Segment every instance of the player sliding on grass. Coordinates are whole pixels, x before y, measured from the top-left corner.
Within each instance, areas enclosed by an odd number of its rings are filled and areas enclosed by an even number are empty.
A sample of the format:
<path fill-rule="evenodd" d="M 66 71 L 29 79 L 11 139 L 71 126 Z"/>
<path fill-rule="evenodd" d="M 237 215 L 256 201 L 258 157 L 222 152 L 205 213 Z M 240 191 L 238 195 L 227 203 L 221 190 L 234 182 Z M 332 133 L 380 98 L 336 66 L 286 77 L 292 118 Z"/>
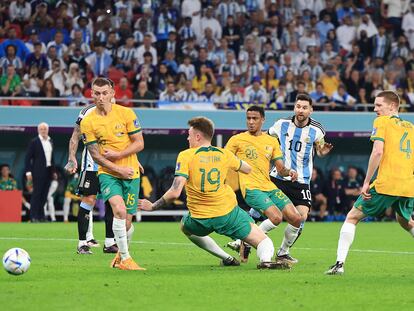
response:
<path fill-rule="evenodd" d="M 147 200 L 139 200 L 140 209 L 150 211 L 162 208 L 179 197 L 184 186 L 186 187 L 187 199 L 187 206 L 190 211 L 189 215 L 182 217 L 181 230 L 196 245 L 222 260 L 222 264 L 226 266 L 236 266 L 241 265 L 236 259 L 227 253 L 208 235 L 214 232 L 236 239 L 240 239 L 257 248 L 257 254 L 260 260 L 258 267 L 267 269 L 288 268 L 286 264 L 273 262 L 274 248 L 272 241 L 255 225 L 249 215 L 237 205 L 236 196 L 230 187 L 224 183 L 229 168 L 246 174 L 250 172 L 251 168 L 246 162 L 242 161 L 229 151 L 222 148 L 218 148 L 211 145 L 211 141 L 214 134 L 214 127 L 212 121 L 203 117 L 192 118 L 188 123 L 190 127 L 188 133 L 189 148 L 178 155 L 174 180 L 172 186 L 160 199 L 153 203 Z"/>
<path fill-rule="evenodd" d="M 135 114 L 132 109 L 114 104 L 111 101 L 114 96 L 113 84 L 107 78 L 96 78 L 92 84 L 92 94 L 96 107 L 92 112 L 85 116 L 80 125 L 84 143 L 94 160 L 99 165 L 98 174 L 100 186 L 104 200 L 109 202 L 112 208 L 114 216 L 113 221 L 113 230 L 119 251 L 110 266 L 124 270 L 145 270 L 135 263 L 129 254 L 128 245 L 133 233 L 132 216 L 136 213 L 140 182 L 140 168 L 136 153 L 144 149 L 144 142 L 140 125 Z"/>
<path fill-rule="evenodd" d="M 373 146 L 368 165 L 367 173 L 362 187 L 361 194 L 348 214 L 340 232 L 337 253 L 337 262 L 325 273 L 329 275 L 343 274 L 346 257 L 355 235 L 356 225 L 367 216 L 381 216 L 390 205 L 396 213 L 396 218 L 401 226 L 414 237 L 414 222 L 411 217 L 414 205 L 414 157 L 410 142 L 414 140 L 414 129 L 412 123 L 402 120 L 398 115 L 400 100 L 398 95 L 392 91 L 383 91 L 376 96 L 374 104 L 377 117 L 374 121 L 371 137 Z M 378 173 L 372 184 L 371 179 L 378 168 Z"/>
<path fill-rule="evenodd" d="M 232 136 L 228 142 L 225 148 L 247 163 L 252 167 L 252 171 L 249 175 L 239 174 L 240 186 L 243 196 L 247 204 L 261 214 L 267 217 L 271 223 L 273 228 L 277 226 L 284 217 L 291 226 L 292 234 L 288 236 L 289 247 L 295 241 L 298 233 L 301 221 L 301 216 L 287 196 L 272 183 L 269 176 L 269 168 L 273 162 L 278 172 L 282 176 L 289 176 L 294 182 L 297 177 L 296 171 L 288 169 L 284 166 L 282 153 L 277 139 L 262 131 L 262 127 L 265 121 L 265 113 L 263 107 L 251 106 L 246 113 L 246 120 L 248 131 Z M 242 261 L 247 261 L 249 246 L 244 243 L 240 245 L 240 254 Z M 262 227 L 267 222 L 263 222 L 259 227 L 265 232 L 270 231 Z M 237 244 L 228 243 L 230 247 Z"/>

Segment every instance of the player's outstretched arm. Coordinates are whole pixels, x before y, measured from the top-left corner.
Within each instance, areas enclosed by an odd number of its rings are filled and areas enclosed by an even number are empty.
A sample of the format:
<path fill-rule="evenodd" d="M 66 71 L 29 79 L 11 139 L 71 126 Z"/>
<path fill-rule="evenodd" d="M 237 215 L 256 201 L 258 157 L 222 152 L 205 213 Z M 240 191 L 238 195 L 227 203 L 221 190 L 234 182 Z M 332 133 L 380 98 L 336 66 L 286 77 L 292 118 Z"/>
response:
<path fill-rule="evenodd" d="M 68 161 L 64 168 L 68 173 L 73 174 L 77 171 L 77 165 L 76 154 L 78 147 L 80 136 L 81 135 L 80 128 L 78 124 L 76 124 L 69 142 L 69 152 Z"/>
<path fill-rule="evenodd" d="M 274 164 L 276 168 L 279 175 L 285 177 L 291 176 L 291 181 L 296 181 L 298 176 L 297 172 L 293 170 L 289 169 L 284 165 L 283 160 L 279 159 L 278 159 L 274 161 Z"/>
<path fill-rule="evenodd" d="M 373 176 L 378 168 L 383 154 L 384 148 L 384 142 L 380 140 L 375 140 L 373 144 L 373 148 L 370 157 L 368 164 L 367 172 L 366 175 L 361 192 L 362 196 L 363 194 L 364 199 L 368 200 L 372 197 L 369 193 L 369 188 L 370 182 Z"/>
<path fill-rule="evenodd" d="M 115 161 L 126 157 L 132 154 L 136 154 L 144 149 L 144 141 L 143 137 L 142 132 L 138 132 L 140 133 L 136 133 L 129 136 L 131 141 L 127 148 L 121 151 L 116 151 L 105 149 L 104 150 L 104 154 L 103 154 L 105 158 L 111 161 Z"/>
<path fill-rule="evenodd" d="M 174 179 L 173 183 L 169 190 L 159 199 L 153 203 L 145 199 L 141 200 L 139 200 L 138 207 L 142 210 L 151 211 L 159 209 L 165 207 L 179 197 L 185 184 L 187 180 L 185 177 L 181 176 L 176 176 Z"/>
<path fill-rule="evenodd" d="M 110 161 L 100 154 L 98 146 L 96 143 L 91 144 L 87 145 L 87 148 L 91 155 L 93 159 L 97 164 L 107 168 L 108 169 L 118 174 L 121 178 L 128 179 L 132 178 L 134 174 L 134 170 L 132 168 L 128 167 L 122 167 L 115 164 Z"/>

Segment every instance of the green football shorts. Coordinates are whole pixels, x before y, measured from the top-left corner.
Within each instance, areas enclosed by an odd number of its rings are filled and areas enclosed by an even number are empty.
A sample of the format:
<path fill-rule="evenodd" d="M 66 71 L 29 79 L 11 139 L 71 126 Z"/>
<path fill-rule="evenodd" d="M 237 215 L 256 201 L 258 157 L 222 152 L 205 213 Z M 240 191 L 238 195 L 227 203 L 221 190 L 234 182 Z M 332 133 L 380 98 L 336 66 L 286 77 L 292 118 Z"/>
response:
<path fill-rule="evenodd" d="M 268 208 L 272 206 L 276 206 L 281 212 L 287 204 L 292 203 L 290 199 L 279 189 L 275 189 L 270 191 L 263 191 L 255 189 L 253 190 L 246 189 L 245 202 L 251 207 L 257 211 L 263 214 Z"/>
<path fill-rule="evenodd" d="M 364 200 L 361 194 L 354 204 L 354 207 L 361 210 L 366 215 L 375 217 L 378 216 L 382 216 L 385 212 L 387 208 L 391 207 L 399 215 L 408 221 L 410 220 L 413 212 L 414 204 L 414 198 L 403 197 L 386 195 L 377 193 L 374 186 L 368 191 L 372 196 L 370 200 Z"/>
<path fill-rule="evenodd" d="M 137 206 L 138 202 L 140 186 L 140 178 L 132 179 L 123 179 L 117 178 L 108 174 L 99 174 L 99 179 L 101 192 L 103 197 L 104 201 L 108 201 L 112 196 L 118 195 L 122 197 L 125 203 L 127 212 L 129 214 L 135 214 L 137 210 Z"/>
<path fill-rule="evenodd" d="M 253 219 L 249 216 L 247 212 L 242 209 L 237 205 L 232 211 L 225 215 L 212 218 L 192 218 L 190 214 L 187 215 L 182 218 L 182 223 L 186 231 L 197 236 L 206 236 L 213 232 L 230 237 L 235 240 L 240 239 L 242 240 L 250 234 L 251 230 L 251 223 L 254 223 Z"/>

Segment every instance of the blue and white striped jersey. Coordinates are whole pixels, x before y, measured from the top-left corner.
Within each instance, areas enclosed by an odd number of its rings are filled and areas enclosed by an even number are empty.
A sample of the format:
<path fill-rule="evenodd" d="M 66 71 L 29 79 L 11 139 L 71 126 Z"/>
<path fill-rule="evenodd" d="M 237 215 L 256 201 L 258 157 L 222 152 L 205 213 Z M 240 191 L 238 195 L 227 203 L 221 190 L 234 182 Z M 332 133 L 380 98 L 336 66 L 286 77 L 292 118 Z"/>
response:
<path fill-rule="evenodd" d="M 296 126 L 294 122 L 294 117 L 280 119 L 268 130 L 268 134 L 278 137 L 283 155 L 284 165 L 289 169 L 295 170 L 298 174 L 298 183 L 309 184 L 311 178 L 313 167 L 313 160 L 315 143 L 324 141 L 325 132 L 321 124 L 310 117 L 307 125 L 301 128 Z M 284 180 L 289 180 L 291 177 L 283 177 L 278 175 L 275 167 L 272 167 L 270 174 L 272 176 Z"/>
<path fill-rule="evenodd" d="M 93 159 L 91 155 L 88 151 L 86 147 L 85 146 L 82 153 L 81 170 L 82 171 L 92 171 L 97 172 L 98 170 L 98 165 Z M 81 111 L 78 116 L 76 123 L 79 126 L 84 117 L 87 115 L 95 109 L 95 105 L 90 105 L 81 110 Z"/>

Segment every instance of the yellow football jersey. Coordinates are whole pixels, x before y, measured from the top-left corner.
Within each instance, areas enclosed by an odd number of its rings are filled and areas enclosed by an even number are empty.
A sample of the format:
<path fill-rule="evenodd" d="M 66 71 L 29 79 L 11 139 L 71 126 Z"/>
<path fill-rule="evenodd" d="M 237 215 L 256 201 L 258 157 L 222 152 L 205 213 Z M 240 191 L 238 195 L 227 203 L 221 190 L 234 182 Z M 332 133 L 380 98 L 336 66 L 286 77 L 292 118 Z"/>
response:
<path fill-rule="evenodd" d="M 252 166 L 252 172 L 249 174 L 239 174 L 240 186 L 243 196 L 245 195 L 247 189 L 251 190 L 256 189 L 264 191 L 269 191 L 277 188 L 271 181 L 269 176 L 270 164 L 272 160 L 283 159 L 283 157 L 278 140 L 277 139 L 263 132 L 260 136 L 253 136 L 248 132 L 245 132 L 232 136 L 229 140 L 225 148 L 229 150 L 242 160 Z"/>
<path fill-rule="evenodd" d="M 211 146 L 207 147 L 191 148 L 181 152 L 178 156 L 176 166 L 175 175 L 187 178 L 186 188 L 187 200 L 187 206 L 193 218 L 210 218 L 222 216 L 228 214 L 237 204 L 236 197 L 230 186 L 224 183 L 228 169 L 239 170 L 242 162 L 233 154 L 226 149 Z"/>
<path fill-rule="evenodd" d="M 410 141 L 414 141 L 414 129 L 412 123 L 403 120 L 397 116 L 380 116 L 374 120 L 371 141 L 380 140 L 384 142 L 384 152 L 378 170 L 377 176 L 373 184 L 378 193 L 395 196 L 414 197 L 414 159 Z"/>
<path fill-rule="evenodd" d="M 96 109 L 87 115 L 82 121 L 80 125 L 83 140 L 86 145 L 97 143 L 101 154 L 106 150 L 121 151 L 127 148 L 131 142 L 129 136 L 141 131 L 141 127 L 135 114 L 132 109 L 115 104 L 113 104 L 112 109 L 105 117 L 96 113 Z M 140 174 L 137 155 L 133 154 L 129 156 L 116 161 L 114 163 L 120 166 L 133 168 L 135 172 L 133 178 L 139 178 Z M 99 166 L 98 170 L 98 174 L 105 173 L 119 178 L 119 176 L 106 168 Z"/>

